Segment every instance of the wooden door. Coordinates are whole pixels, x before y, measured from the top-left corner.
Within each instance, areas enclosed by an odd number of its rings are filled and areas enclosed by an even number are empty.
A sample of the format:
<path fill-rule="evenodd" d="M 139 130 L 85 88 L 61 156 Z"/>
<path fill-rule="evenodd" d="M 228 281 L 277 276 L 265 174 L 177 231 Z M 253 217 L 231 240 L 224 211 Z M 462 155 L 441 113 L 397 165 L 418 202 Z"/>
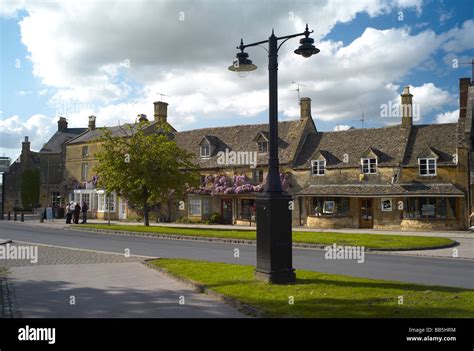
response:
<path fill-rule="evenodd" d="M 364 199 L 359 199 L 359 228 L 373 228 L 373 203 L 372 199 L 362 198 Z"/>
<path fill-rule="evenodd" d="M 233 214 L 232 203 L 232 199 L 222 199 L 221 202 L 221 213 L 222 223 L 225 224 L 233 224 Z"/>

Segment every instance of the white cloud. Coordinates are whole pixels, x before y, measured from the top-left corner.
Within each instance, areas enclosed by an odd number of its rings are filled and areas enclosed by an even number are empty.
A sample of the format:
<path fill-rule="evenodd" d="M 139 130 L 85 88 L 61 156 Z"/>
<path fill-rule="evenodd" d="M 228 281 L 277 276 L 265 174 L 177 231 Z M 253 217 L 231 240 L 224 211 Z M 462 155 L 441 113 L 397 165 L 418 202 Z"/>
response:
<path fill-rule="evenodd" d="M 259 48 L 249 49 L 250 56 L 259 69 L 243 79 L 226 69 L 235 55 L 235 46 L 242 35 L 247 42 L 267 37 L 271 28 L 281 35 L 301 30 L 307 21 L 315 31 L 316 46 L 322 51 L 308 60 L 292 54 L 299 41 L 294 39 L 285 44 L 280 52 L 279 99 L 282 119 L 295 118 L 300 114 L 292 80 L 304 84 L 300 95 L 312 97 L 313 117 L 327 121 L 360 120 L 361 107 L 368 121 L 385 122 L 380 120 L 380 104 L 398 99 L 402 85 L 409 84 L 405 77 L 413 70 L 420 69 L 441 46 L 447 51 L 452 46 L 468 47 L 472 23 L 468 21 L 461 27 L 439 35 L 428 29 L 415 35 L 407 27 L 387 29 L 367 28 L 360 37 L 349 43 L 323 40 L 336 24 L 349 22 L 362 12 L 374 17 L 384 13 L 415 10 L 421 13 L 422 0 L 386 0 L 297 2 L 289 3 L 288 12 L 271 10 L 262 15 L 262 9 L 267 5 L 249 1 L 243 9 L 239 1 L 219 3 L 201 0 L 198 7 L 192 2 L 153 1 L 93 2 L 64 1 L 60 2 L 17 1 L 18 7 L 29 11 L 20 23 L 22 41 L 28 50 L 34 73 L 42 82 L 44 94 L 49 94 L 55 117 L 48 122 L 54 127 L 57 115 L 65 115 L 73 126 L 86 126 L 88 114 L 96 114 L 98 125 L 111 125 L 133 121 L 138 113 L 145 113 L 152 118 L 154 101 L 159 99 L 158 92 L 168 95 L 170 121 L 178 130 L 200 127 L 203 122 L 219 125 L 232 124 L 233 118 L 254 117 L 268 108 L 267 54 Z M 430 83 L 413 88 L 414 100 L 427 108 L 421 111 L 437 110 L 449 102 L 449 94 Z M 11 2 L 0 14 L 15 15 Z M 185 20 L 180 22 L 177 15 L 184 10 Z M 289 12 L 295 15 L 290 21 Z"/>
<path fill-rule="evenodd" d="M 333 131 L 343 131 L 348 130 L 352 128 L 352 126 L 348 125 L 336 125 L 333 129 Z"/>
<path fill-rule="evenodd" d="M 432 83 L 426 83 L 421 86 L 417 87 L 411 87 L 410 91 L 413 95 L 413 103 L 420 105 L 422 116 L 434 110 L 437 110 L 450 103 L 454 103 L 454 99 L 452 95 L 447 91 L 441 89 L 437 87 Z"/>
<path fill-rule="evenodd" d="M 26 96 L 32 94 L 32 91 L 19 90 L 17 93 L 19 96 Z"/>
<path fill-rule="evenodd" d="M 197 9 L 192 2 L 151 1 L 115 2 L 102 1 L 82 3 L 78 1 L 56 2 L 39 2 L 19 1 L 16 6 L 27 10 L 29 14 L 20 21 L 22 41 L 30 53 L 34 73 L 45 86 L 58 89 L 51 99 L 56 103 L 61 102 L 117 103 L 129 97 L 133 89 L 121 78 L 125 74 L 144 85 L 152 85 L 159 81 L 170 68 L 178 70 L 180 75 L 188 75 L 198 66 L 210 66 L 223 69 L 235 54 L 234 46 L 243 34 L 249 40 L 267 36 L 272 25 L 282 33 L 302 30 L 305 22 L 316 23 L 315 37 L 323 37 L 337 24 L 351 21 L 358 13 L 365 12 L 373 17 L 400 8 L 421 8 L 421 0 L 401 0 L 397 2 L 385 0 L 367 0 L 348 3 L 340 0 L 316 3 L 312 5 L 289 2 L 289 12 L 294 13 L 294 21 L 280 11 L 269 11 L 265 17 L 260 16 L 265 4 L 249 3 L 243 9 L 240 3 L 226 2 L 218 5 L 213 1 L 202 0 Z M 201 97 L 193 92 L 185 95 L 188 104 Z M 244 30 L 238 18 L 258 18 L 258 21 L 247 21 Z M 181 10 L 185 13 L 185 21 L 179 21 L 178 15 Z M 265 59 L 263 52 L 255 54 L 256 59 Z M 260 101 L 256 99 L 255 111 L 260 109 Z M 206 76 L 202 82 L 209 83 L 212 76 Z M 213 110 L 223 106 L 219 104 L 209 108 Z M 235 38 L 235 44 L 229 43 L 229 38 Z"/>
<path fill-rule="evenodd" d="M 443 123 L 455 123 L 458 121 L 459 113 L 459 109 L 452 111 L 438 114 L 436 117 L 435 122 L 440 124 Z"/>
<path fill-rule="evenodd" d="M 439 110 L 448 105 L 452 104 L 456 101 L 449 92 L 438 87 L 431 83 L 425 83 L 421 86 L 414 86 L 410 85 L 410 92 L 413 96 L 412 100 L 413 104 L 413 110 L 414 116 L 418 124 L 425 124 L 429 122 L 425 118 L 433 111 Z M 402 92 L 403 88 L 398 86 L 393 86 L 397 92 L 397 96 L 391 102 L 392 106 L 401 104 L 401 99 L 400 95 Z M 393 121 L 389 121 L 391 125 Z M 419 113 L 419 115 L 415 115 Z"/>
<path fill-rule="evenodd" d="M 472 20 L 465 21 L 460 28 L 457 27 L 441 35 L 442 38 L 447 39 L 443 47 L 444 50 L 451 53 L 458 53 L 463 51 L 468 50 L 474 49 L 474 40 L 473 42 L 474 34 L 474 20 L 470 19 Z"/>
<path fill-rule="evenodd" d="M 43 144 L 50 138 L 55 131 L 55 128 L 52 119 L 41 114 L 36 114 L 23 121 L 17 114 L 4 119 L 0 119 L 0 148 L 9 156 L 15 158 L 21 149 L 21 143 L 25 136 L 28 136 L 33 150 L 37 150 L 41 149 Z"/>

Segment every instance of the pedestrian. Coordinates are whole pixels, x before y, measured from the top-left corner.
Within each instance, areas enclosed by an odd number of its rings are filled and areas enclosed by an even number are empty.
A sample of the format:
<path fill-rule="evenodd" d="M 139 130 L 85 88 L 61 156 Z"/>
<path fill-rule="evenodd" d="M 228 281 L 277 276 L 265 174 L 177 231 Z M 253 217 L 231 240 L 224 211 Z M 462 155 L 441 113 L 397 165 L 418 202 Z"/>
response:
<path fill-rule="evenodd" d="M 470 216 L 469 214 L 469 224 L 473 223 L 472 222 L 473 217 L 474 219 L 474 212 L 471 212 Z M 474 230 L 474 226 L 470 226 L 469 228 L 470 230 Z"/>
<path fill-rule="evenodd" d="M 52 208 L 50 204 L 48 204 L 46 208 L 46 219 L 49 221 L 53 221 L 53 212 Z"/>
<path fill-rule="evenodd" d="M 86 224 L 87 222 L 87 216 L 88 206 L 85 201 L 84 203 L 83 201 L 82 206 L 82 220 L 81 224 Z"/>
<path fill-rule="evenodd" d="M 68 203 L 67 203 L 65 208 L 66 214 L 66 224 L 71 224 L 72 216 L 73 215 L 72 202 Z"/>
<path fill-rule="evenodd" d="M 75 203 L 74 212 L 74 223 L 77 224 L 79 223 L 79 218 L 81 210 L 81 207 L 79 203 Z"/>

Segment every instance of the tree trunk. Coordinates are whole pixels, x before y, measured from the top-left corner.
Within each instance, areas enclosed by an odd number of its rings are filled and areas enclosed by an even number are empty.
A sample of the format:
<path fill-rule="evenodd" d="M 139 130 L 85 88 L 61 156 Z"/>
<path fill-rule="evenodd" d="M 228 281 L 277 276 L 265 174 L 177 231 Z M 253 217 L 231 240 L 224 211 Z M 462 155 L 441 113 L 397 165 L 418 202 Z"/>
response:
<path fill-rule="evenodd" d="M 172 219 L 172 211 L 173 201 L 170 197 L 170 199 L 168 199 L 168 205 L 167 203 L 168 211 L 167 222 L 170 223 Z"/>
<path fill-rule="evenodd" d="M 144 224 L 145 226 L 149 226 L 149 215 L 148 196 L 148 191 L 146 187 L 144 187 L 143 192 L 143 196 L 144 204 L 143 208 L 144 216 Z"/>
<path fill-rule="evenodd" d="M 149 226 L 149 209 L 148 204 L 149 203 L 145 202 L 143 207 L 144 217 L 144 224 L 145 226 Z"/>

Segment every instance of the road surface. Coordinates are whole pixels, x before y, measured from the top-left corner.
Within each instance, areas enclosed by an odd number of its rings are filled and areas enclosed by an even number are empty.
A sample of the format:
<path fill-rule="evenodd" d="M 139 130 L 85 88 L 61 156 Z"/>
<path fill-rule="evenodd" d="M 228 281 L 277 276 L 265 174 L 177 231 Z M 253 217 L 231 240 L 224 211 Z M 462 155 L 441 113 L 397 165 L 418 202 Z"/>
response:
<path fill-rule="evenodd" d="M 7 222 L 0 222 L 0 238 L 8 237 L 15 241 L 29 242 L 41 244 L 118 253 L 125 253 L 128 249 L 131 254 L 154 257 L 175 258 L 184 258 L 249 265 L 255 265 L 256 257 L 255 246 L 151 238 L 72 231 L 36 226 Z M 293 249 L 294 268 L 300 269 L 353 276 L 417 283 L 421 284 L 460 287 L 474 289 L 474 260 L 447 258 L 438 258 L 395 255 L 379 253 L 366 253 L 364 264 L 346 260 L 325 260 L 323 250 Z M 235 257 L 235 248 L 239 249 L 239 257 Z"/>

